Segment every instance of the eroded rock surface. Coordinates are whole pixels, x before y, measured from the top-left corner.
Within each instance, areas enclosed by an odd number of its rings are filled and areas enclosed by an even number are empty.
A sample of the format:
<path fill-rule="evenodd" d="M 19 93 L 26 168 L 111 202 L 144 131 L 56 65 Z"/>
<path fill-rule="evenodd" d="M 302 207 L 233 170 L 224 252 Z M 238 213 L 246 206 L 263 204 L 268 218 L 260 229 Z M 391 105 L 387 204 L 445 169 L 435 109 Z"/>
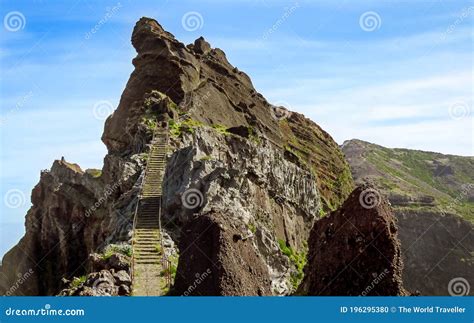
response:
<path fill-rule="evenodd" d="M 97 262 L 112 249 L 131 243 L 133 217 L 153 130 L 159 121 L 168 120 L 171 137 L 163 191 L 165 205 L 163 225 L 166 247 L 165 254 L 177 255 L 176 245 L 183 246 L 186 236 L 183 230 L 192 221 L 216 221 L 214 225 L 228 227 L 244 236 L 251 233 L 253 237 L 232 245 L 224 232 L 216 234 L 223 237 L 215 249 L 206 249 L 210 257 L 221 261 L 213 293 L 229 294 L 284 295 L 292 293 L 298 282 L 291 278 L 299 276 L 299 265 L 281 250 L 283 245 L 298 254 L 303 254 L 312 224 L 323 212 L 339 206 L 353 188 L 349 167 L 335 141 L 316 124 L 302 115 L 273 106 L 253 86 L 249 77 L 229 63 L 223 51 L 212 47 L 203 37 L 186 46 L 178 41 L 152 18 L 142 18 L 136 23 L 131 41 L 137 52 L 132 73 L 115 112 L 107 119 L 102 138 L 108 150 L 102 170 L 83 172 L 78 166 L 62 161 L 55 162 L 50 172 L 45 172 L 33 194 L 33 206 L 27 216 L 25 238 L 3 258 L 0 281 L 0 294 L 15 286 L 18 272 L 33 271 L 26 284 L 20 284 L 13 294 L 40 295 L 55 295 L 63 289 L 62 277 L 73 284 L 75 294 L 88 294 L 89 280 L 76 287 L 75 278 L 106 272 L 128 271 L 122 261 L 113 266 Z M 190 189 L 197 190 L 201 196 L 197 207 L 190 207 L 184 202 Z M 247 268 L 240 281 L 230 282 L 224 273 L 228 268 L 234 270 Z M 200 264 L 188 256 L 186 265 L 192 273 L 199 272 Z M 236 265 L 223 256 L 224 249 L 243 261 Z M 260 263 L 253 272 L 243 265 L 245 261 Z M 226 219 L 208 218 L 208 214 L 225 215 Z"/>
<path fill-rule="evenodd" d="M 271 295 L 271 282 L 267 267 L 261 256 L 255 248 L 252 242 L 253 234 L 247 232 L 246 228 L 235 227 L 234 221 L 224 214 L 211 212 L 197 217 L 190 221 L 183 229 L 184 234 L 180 242 L 179 248 L 181 251 L 174 293 L 178 295 L 193 296 L 237 296 L 242 295 L 249 296 L 256 296 Z"/>

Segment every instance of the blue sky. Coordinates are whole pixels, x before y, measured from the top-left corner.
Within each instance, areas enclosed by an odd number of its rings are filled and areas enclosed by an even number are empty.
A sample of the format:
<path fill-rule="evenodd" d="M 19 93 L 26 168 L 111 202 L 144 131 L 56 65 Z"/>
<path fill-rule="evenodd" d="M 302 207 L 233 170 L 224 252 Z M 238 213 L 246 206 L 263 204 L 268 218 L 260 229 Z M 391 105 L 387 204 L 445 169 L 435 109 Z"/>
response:
<path fill-rule="evenodd" d="M 143 16 L 154 17 L 179 40 L 188 43 L 202 35 L 215 47 L 223 49 L 231 63 L 250 75 L 256 88 L 271 102 L 305 114 L 323 127 L 341 144 L 347 139 L 358 138 L 390 147 L 402 147 L 473 156 L 474 148 L 472 86 L 472 42 L 474 7 L 471 1 L 356 1 L 352 0 L 294 1 L 245 0 L 241 1 L 210 0 L 198 1 L 51 1 L 47 0 L 7 1 L 1 0 L 0 11 L 3 25 L 0 31 L 0 135 L 0 178 L 1 182 L 0 255 L 16 243 L 23 233 L 24 216 L 29 207 L 31 190 L 38 181 L 40 170 L 49 168 L 54 160 L 64 156 L 67 160 L 78 163 L 84 168 L 101 168 L 106 149 L 100 140 L 105 116 L 115 108 L 133 67 L 131 61 L 136 54 L 130 43 L 131 31 L 136 21 Z M 194 17 L 196 25 L 182 17 Z"/>

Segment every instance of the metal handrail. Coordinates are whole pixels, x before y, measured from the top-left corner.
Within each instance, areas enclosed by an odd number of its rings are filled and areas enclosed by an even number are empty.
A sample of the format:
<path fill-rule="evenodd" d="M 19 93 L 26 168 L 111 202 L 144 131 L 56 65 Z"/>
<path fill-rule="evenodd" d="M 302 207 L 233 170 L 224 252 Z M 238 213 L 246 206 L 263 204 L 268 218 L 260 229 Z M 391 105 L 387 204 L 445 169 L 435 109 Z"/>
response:
<path fill-rule="evenodd" d="M 162 263 L 167 274 L 167 283 L 169 289 L 171 286 L 171 263 L 167 258 L 165 252 L 163 241 L 163 234 L 161 221 L 163 206 L 163 196 L 161 193 L 160 198 L 160 207 L 158 217 L 159 215 L 159 224 L 160 240 L 160 244 L 162 252 Z M 166 148 L 165 153 L 163 156 L 163 165 L 166 165 L 167 155 L 167 151 L 169 140 L 169 129 L 168 122 L 166 123 L 165 150 Z M 164 166 L 163 172 L 165 173 L 166 169 Z M 163 173 L 163 179 L 165 174 Z M 162 184 L 162 186 L 164 182 L 163 180 Z M 163 186 L 162 188 L 162 193 L 163 191 Z"/>
<path fill-rule="evenodd" d="M 149 171 L 149 161 L 151 157 L 154 142 L 159 128 L 158 127 L 154 130 L 151 142 L 152 146 L 148 155 L 147 164 L 145 168 L 144 175 L 141 182 L 134 216 L 132 229 L 133 231 L 132 244 L 131 271 L 131 278 L 133 282 L 134 276 L 134 263 L 135 255 L 134 251 L 135 239 L 135 234 L 136 226 L 138 215 L 138 210 L 143 190 L 143 185 L 146 179 L 146 177 Z M 160 207 L 158 211 L 159 228 L 160 240 L 160 244 L 162 252 L 162 262 L 163 268 L 167 274 L 167 284 L 169 289 L 171 286 L 171 262 L 167 258 L 164 250 L 163 235 L 161 220 L 163 204 L 163 198 L 161 193 L 160 198 Z M 163 165 L 166 165 L 167 155 L 167 151 L 169 140 L 169 126 L 166 122 L 165 137 L 165 152 L 163 156 Z M 165 170 L 163 168 L 163 173 Z"/>
<path fill-rule="evenodd" d="M 135 210 L 132 228 L 133 233 L 132 240 L 132 247 L 131 268 L 130 272 L 131 274 L 131 279 L 133 282 L 134 274 L 134 261 L 135 255 L 134 251 L 135 237 L 136 223 L 137 221 L 138 209 L 140 202 L 142 194 L 144 181 L 145 181 L 149 166 L 149 161 L 151 157 L 152 151 L 153 146 L 155 137 L 158 127 L 153 131 L 152 139 L 151 142 L 152 146 L 149 151 L 147 163 L 145 169 L 144 175 L 140 184 L 139 193 L 137 197 L 137 202 Z"/>

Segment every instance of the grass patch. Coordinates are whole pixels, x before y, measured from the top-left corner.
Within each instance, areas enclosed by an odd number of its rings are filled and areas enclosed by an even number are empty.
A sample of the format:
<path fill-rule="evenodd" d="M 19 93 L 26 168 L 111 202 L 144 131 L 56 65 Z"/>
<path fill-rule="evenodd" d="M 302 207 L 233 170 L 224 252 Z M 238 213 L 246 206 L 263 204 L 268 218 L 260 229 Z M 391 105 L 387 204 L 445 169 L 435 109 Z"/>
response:
<path fill-rule="evenodd" d="M 83 284 L 84 284 L 87 278 L 84 274 L 83 276 L 78 277 L 74 277 L 74 278 L 70 284 L 71 289 L 72 288 L 76 288 L 79 287 Z"/>
<path fill-rule="evenodd" d="M 200 161 L 209 161 L 213 160 L 212 156 L 208 155 L 206 155 L 202 157 L 201 156 Z"/>
<path fill-rule="evenodd" d="M 152 131 L 156 129 L 158 125 L 157 126 L 157 122 L 155 118 L 156 117 L 149 116 L 145 115 L 147 116 L 142 117 L 142 125 L 143 123 L 146 127 L 147 128 Z"/>
<path fill-rule="evenodd" d="M 170 135 L 175 138 L 179 137 L 184 133 L 194 133 L 196 128 L 201 127 L 204 125 L 200 122 L 196 120 L 192 119 L 189 119 L 182 122 L 177 122 L 173 120 L 169 120 L 169 127 Z"/>
<path fill-rule="evenodd" d="M 254 234 L 256 233 L 257 228 L 255 224 L 256 223 L 250 222 L 249 222 L 247 226 L 250 231 Z"/>
<path fill-rule="evenodd" d="M 278 242 L 280 249 L 282 253 L 289 257 L 290 260 L 297 270 L 290 273 L 290 280 L 294 291 L 295 291 L 303 279 L 304 275 L 303 270 L 307 260 L 306 258 L 307 254 L 307 246 L 308 245 L 304 244 L 304 250 L 301 252 L 295 252 L 291 247 L 287 245 L 285 241 L 279 238 Z"/>
<path fill-rule="evenodd" d="M 98 169 L 86 169 L 86 171 L 85 172 L 94 178 L 99 178 L 102 174 L 102 170 Z"/>
<path fill-rule="evenodd" d="M 124 245 L 126 244 L 121 245 L 111 244 L 106 247 L 103 254 L 102 255 L 102 259 L 105 260 L 109 259 L 111 256 L 117 253 L 125 255 L 129 257 L 133 256 L 132 255 L 132 247 L 129 245 Z"/>
<path fill-rule="evenodd" d="M 230 135 L 231 133 L 227 130 L 228 128 L 222 125 L 218 124 L 214 124 L 213 126 L 212 124 L 212 128 L 216 130 L 219 133 L 225 135 Z"/>
<path fill-rule="evenodd" d="M 154 246 L 156 251 L 160 254 L 164 253 L 163 252 L 163 248 L 162 250 L 161 244 L 157 244 Z"/>

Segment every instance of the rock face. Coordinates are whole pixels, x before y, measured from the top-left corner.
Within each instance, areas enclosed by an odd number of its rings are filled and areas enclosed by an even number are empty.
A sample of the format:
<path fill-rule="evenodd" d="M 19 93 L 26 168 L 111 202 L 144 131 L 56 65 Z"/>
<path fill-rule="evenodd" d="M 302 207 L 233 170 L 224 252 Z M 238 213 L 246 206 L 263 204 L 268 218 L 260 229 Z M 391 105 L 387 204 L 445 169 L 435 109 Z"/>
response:
<path fill-rule="evenodd" d="M 85 277 L 84 282 L 76 281 L 71 282 L 70 287 L 61 291 L 58 295 L 62 296 L 122 296 L 129 295 L 131 291 L 131 279 L 127 271 L 123 270 L 116 272 L 115 271 L 101 270 L 102 271 L 92 273 Z"/>
<path fill-rule="evenodd" d="M 81 275 L 87 268 L 89 254 L 95 250 L 103 250 L 109 240 L 128 240 L 129 224 L 129 218 L 124 219 L 121 215 L 120 207 L 112 208 L 112 200 L 119 205 L 117 197 L 124 182 L 110 185 L 104 184 L 101 178 L 94 177 L 88 172 L 84 172 L 76 165 L 63 161 L 55 161 L 50 171 L 43 171 L 39 182 L 33 190 L 32 195 L 32 206 L 26 217 L 26 233 L 18 245 L 8 252 L 4 257 L 1 269 L 3 279 L 0 280 L 0 291 L 8 292 L 18 279 L 18 275 L 28 272 L 32 272 L 26 281 L 15 288 L 12 295 L 52 295 L 58 292 L 62 286 L 61 278 Z"/>
<path fill-rule="evenodd" d="M 180 256 L 174 292 L 178 295 L 236 296 L 243 295 L 271 295 L 271 282 L 267 267 L 260 255 L 252 246 L 253 233 L 242 232 L 242 228 L 233 228 L 233 221 L 225 215 L 218 213 L 207 213 L 192 220 L 182 229 L 185 234 L 180 241 L 179 249 L 183 251 Z M 190 262 L 194 265 L 189 266 Z"/>
<path fill-rule="evenodd" d="M 339 207 L 354 187 L 350 170 L 339 147 L 329 135 L 313 122 L 301 115 L 272 105 L 254 89 L 249 77 L 230 64 L 222 50 L 213 47 L 202 38 L 187 46 L 179 42 L 153 19 L 143 18 L 136 23 L 131 41 L 137 52 L 132 73 L 115 112 L 107 119 L 102 138 L 108 150 L 102 170 L 81 170 L 78 166 L 62 161 L 55 162 L 51 170 L 43 174 L 32 195 L 33 205 L 27 216 L 25 237 L 3 259 L 0 278 L 0 292 L 21 295 L 90 294 L 91 277 L 106 279 L 116 295 L 127 292 L 109 276 L 126 269 L 132 233 L 132 221 L 154 128 L 158 121 L 168 120 L 171 137 L 163 189 L 163 228 L 169 248 L 165 253 L 177 255 L 176 244 L 181 250 L 176 290 L 184 293 L 196 273 L 202 274 L 208 264 L 196 259 L 197 248 L 185 249 L 189 244 L 184 227 L 196 234 L 192 226 L 212 225 L 213 238 L 218 245 L 210 247 L 204 238 L 198 242 L 208 258 L 217 261 L 217 268 L 210 268 L 212 274 L 195 293 L 231 295 L 286 295 L 292 293 L 299 282 L 301 263 L 293 256 L 305 254 L 305 244 L 314 220 L 326 211 Z M 31 272 L 27 283 L 17 284 L 18 272 Z M 102 264 L 100 259 L 109 259 L 113 253 L 115 262 Z M 245 241 L 233 241 L 234 234 L 246 237 Z M 65 289 L 62 278 L 69 282 Z"/>
<path fill-rule="evenodd" d="M 342 296 L 385 296 L 406 295 L 401 279 L 402 269 L 402 264 L 396 224 L 389 205 L 386 199 L 374 194 L 374 188 L 370 186 L 362 186 L 355 189 L 340 209 L 317 221 L 310 233 L 308 262 L 305 268 L 305 277 L 300 289 L 300 293 L 311 295 Z"/>
<path fill-rule="evenodd" d="M 404 265 L 403 280 L 406 288 L 412 291 L 418 291 L 423 295 L 450 295 L 450 282 L 462 278 L 469 282 L 472 287 L 474 283 L 474 227 L 473 223 L 474 215 L 474 158 L 405 149 L 391 149 L 359 140 L 351 140 L 344 143 L 342 148 L 351 166 L 352 172 L 357 185 L 370 181 L 374 183 L 378 192 L 383 195 L 387 195 L 397 218 Z"/>

